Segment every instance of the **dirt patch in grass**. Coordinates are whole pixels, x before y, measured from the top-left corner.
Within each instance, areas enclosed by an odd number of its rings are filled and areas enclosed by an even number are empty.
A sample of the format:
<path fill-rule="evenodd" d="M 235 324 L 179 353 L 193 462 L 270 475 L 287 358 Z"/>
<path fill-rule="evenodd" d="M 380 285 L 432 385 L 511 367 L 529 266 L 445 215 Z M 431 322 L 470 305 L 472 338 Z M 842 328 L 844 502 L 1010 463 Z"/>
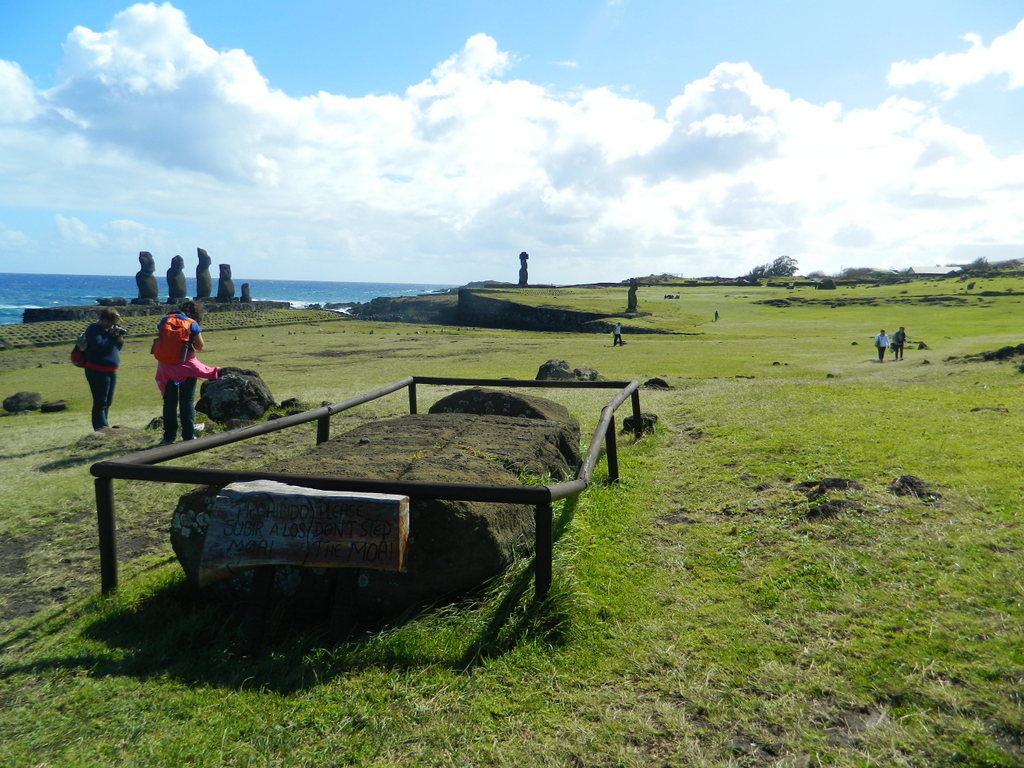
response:
<path fill-rule="evenodd" d="M 1024 356 L 1024 342 L 1015 346 L 1011 345 L 1005 346 L 998 349 L 979 353 L 957 356 L 951 356 L 946 358 L 946 362 L 962 363 L 979 362 L 1000 362 Z"/>
<path fill-rule="evenodd" d="M 878 306 L 884 304 L 920 304 L 944 306 L 950 306 L 963 305 L 968 303 L 966 298 L 958 296 L 944 295 L 932 296 L 858 297 L 809 298 L 801 297 L 776 298 L 756 301 L 751 303 L 783 308 L 795 305 L 817 305 L 834 307 L 857 306 Z"/>

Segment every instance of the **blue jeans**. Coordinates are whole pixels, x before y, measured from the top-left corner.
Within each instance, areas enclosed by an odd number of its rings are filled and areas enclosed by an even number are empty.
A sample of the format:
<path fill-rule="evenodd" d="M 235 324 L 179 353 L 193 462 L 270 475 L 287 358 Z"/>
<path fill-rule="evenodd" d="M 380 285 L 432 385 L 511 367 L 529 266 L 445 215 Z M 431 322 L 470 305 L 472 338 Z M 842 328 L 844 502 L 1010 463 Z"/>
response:
<path fill-rule="evenodd" d="M 197 382 L 197 378 L 188 378 L 183 383 L 168 382 L 163 396 L 163 440 L 173 442 L 177 432 L 179 415 L 181 423 L 181 433 L 183 441 L 195 438 L 194 421 L 194 399 Z"/>
<path fill-rule="evenodd" d="M 109 426 L 108 419 L 108 409 L 112 403 L 116 382 L 117 372 L 106 372 L 93 370 L 86 368 L 85 374 L 92 396 L 92 408 L 91 412 L 92 424 L 94 431 Z"/>

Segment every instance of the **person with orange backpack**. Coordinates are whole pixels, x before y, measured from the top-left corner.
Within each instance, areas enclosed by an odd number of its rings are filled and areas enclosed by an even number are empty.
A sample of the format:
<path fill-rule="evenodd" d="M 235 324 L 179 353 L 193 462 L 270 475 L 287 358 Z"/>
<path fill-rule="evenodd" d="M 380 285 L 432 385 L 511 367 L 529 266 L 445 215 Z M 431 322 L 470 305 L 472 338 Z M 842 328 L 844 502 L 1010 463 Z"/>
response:
<path fill-rule="evenodd" d="M 195 422 L 194 401 L 197 378 L 214 380 L 220 377 L 220 368 L 207 366 L 196 358 L 196 352 L 204 350 L 202 331 L 198 321 L 202 316 L 202 308 L 193 301 L 185 301 L 178 312 L 169 314 L 161 319 L 157 328 L 158 335 L 150 350 L 158 362 L 156 376 L 156 381 L 163 398 L 163 445 L 174 443 L 178 428 L 178 420 L 180 416 L 182 441 L 195 439 Z"/>

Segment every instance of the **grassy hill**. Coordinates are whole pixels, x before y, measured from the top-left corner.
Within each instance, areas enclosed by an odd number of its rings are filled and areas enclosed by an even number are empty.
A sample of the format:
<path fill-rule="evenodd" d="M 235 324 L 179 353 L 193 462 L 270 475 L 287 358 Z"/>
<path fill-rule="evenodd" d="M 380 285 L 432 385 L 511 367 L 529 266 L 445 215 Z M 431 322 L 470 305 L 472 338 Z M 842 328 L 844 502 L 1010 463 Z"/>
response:
<path fill-rule="evenodd" d="M 0 416 L 0 766 L 24 766 L 976 766 L 1024 766 L 1022 516 L 1019 436 L 1024 426 L 1024 378 L 1017 360 L 964 363 L 963 356 L 1022 343 L 1022 280 L 1002 277 L 969 284 L 949 279 L 819 292 L 809 288 L 640 287 L 641 320 L 679 335 L 631 335 L 616 349 L 604 335 L 530 333 L 361 322 L 208 331 L 205 363 L 258 369 L 277 400 L 338 401 L 410 374 L 530 378 L 551 357 L 590 366 L 611 379 L 666 378 L 675 389 L 642 393 L 643 410 L 659 414 L 658 431 L 639 442 L 619 436 L 621 484 L 598 482 L 562 514 L 567 526 L 556 548 L 555 583 L 548 602 L 533 604 L 525 561 L 478 595 L 423 613 L 396 627 L 332 645 L 315 629 L 284 632 L 259 654 L 247 649 L 237 616 L 189 597 L 168 544 L 167 526 L 180 488 L 124 481 L 116 483 L 123 586 L 115 597 L 100 598 L 90 463 L 159 441 L 145 426 L 161 411 L 146 339 L 128 340 L 113 409 L 114 435 L 90 433 L 88 387 L 59 346 L 0 351 L 0 397 L 29 389 L 70 404 L 65 413 Z M 224 467 L 256 466 L 314 442 L 313 426 L 215 450 L 202 460 Z M 626 288 L 516 289 L 515 299 L 590 311 L 625 306 Z M 912 341 L 902 362 L 874 363 L 873 334 L 904 325 Z M 605 395 L 575 391 L 552 394 L 592 430 Z M 405 411 L 404 396 L 395 396 L 351 412 L 332 429 Z M 899 477 L 920 479 L 919 495 L 900 495 Z M 421 391 L 424 406 L 450 389 Z"/>

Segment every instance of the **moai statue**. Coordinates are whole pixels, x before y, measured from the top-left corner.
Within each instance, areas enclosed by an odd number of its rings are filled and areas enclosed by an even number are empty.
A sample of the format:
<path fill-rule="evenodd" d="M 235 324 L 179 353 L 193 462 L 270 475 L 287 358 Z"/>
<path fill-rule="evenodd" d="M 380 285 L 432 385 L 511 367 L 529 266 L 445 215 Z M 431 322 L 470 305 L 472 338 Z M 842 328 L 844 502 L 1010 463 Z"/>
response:
<path fill-rule="evenodd" d="M 638 287 L 636 281 L 631 279 L 627 297 L 627 312 L 637 312 L 637 291 Z"/>
<path fill-rule="evenodd" d="M 527 262 L 529 257 L 527 252 L 521 252 L 519 257 L 521 265 L 519 272 L 518 286 L 524 286 L 528 285 L 528 271 Z"/>
<path fill-rule="evenodd" d="M 241 293 L 240 302 L 252 303 L 252 299 L 250 293 L 250 283 L 242 283 L 241 288 Z"/>
<path fill-rule="evenodd" d="M 212 294 L 212 280 L 209 268 L 211 264 L 211 258 L 203 248 L 197 248 L 198 260 L 198 264 L 196 268 L 196 299 L 204 299 L 209 298 Z"/>
<path fill-rule="evenodd" d="M 158 287 L 155 275 L 155 261 L 150 252 L 142 251 L 139 254 L 140 269 L 136 274 L 136 281 L 138 289 L 138 298 L 132 300 L 132 304 L 153 304 L 158 303 Z"/>
<path fill-rule="evenodd" d="M 218 302 L 225 303 L 234 301 L 234 295 L 235 291 L 231 272 L 231 268 L 229 264 L 219 264 L 219 271 L 218 288 L 216 300 Z"/>
<path fill-rule="evenodd" d="M 184 273 L 184 259 L 179 255 L 175 255 L 172 260 L 171 265 L 166 274 L 168 289 L 168 304 L 175 304 L 183 301 L 186 297 L 186 283 Z"/>

